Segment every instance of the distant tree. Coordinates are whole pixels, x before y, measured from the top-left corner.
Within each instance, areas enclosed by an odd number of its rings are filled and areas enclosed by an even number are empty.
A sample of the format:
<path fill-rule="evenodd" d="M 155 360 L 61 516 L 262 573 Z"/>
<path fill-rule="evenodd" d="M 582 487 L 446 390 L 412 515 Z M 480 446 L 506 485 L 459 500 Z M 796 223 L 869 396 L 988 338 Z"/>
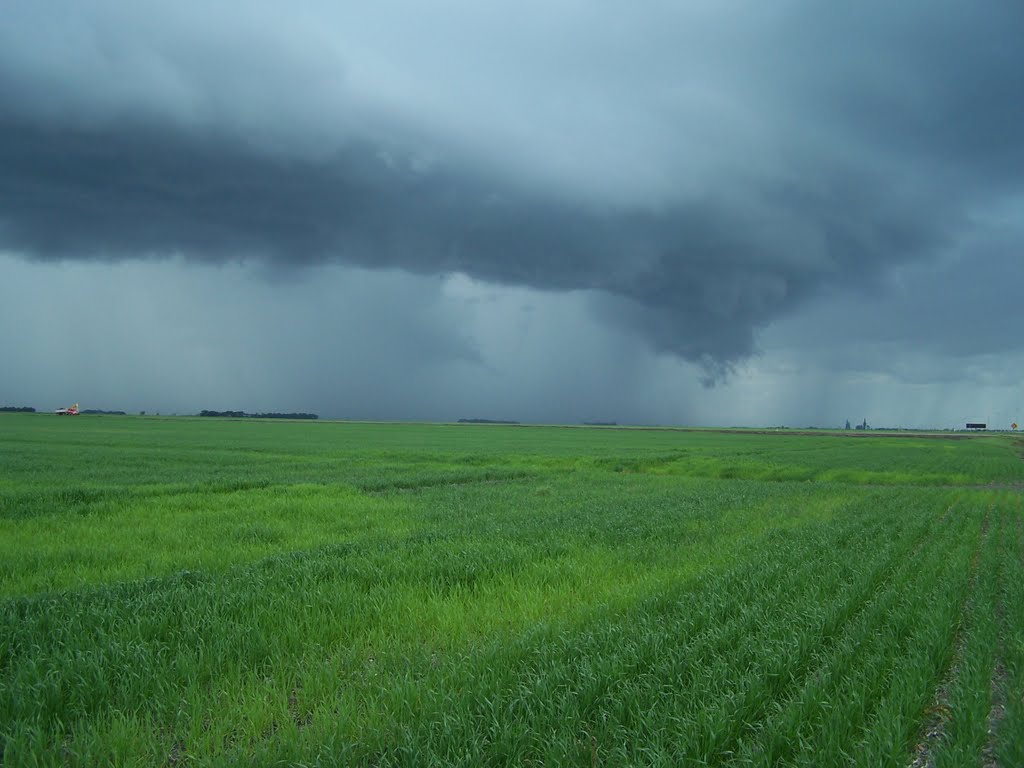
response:
<path fill-rule="evenodd" d="M 203 417 L 238 418 L 284 419 L 291 419 L 314 420 L 318 419 L 318 415 L 313 413 L 279 413 L 275 412 L 251 414 L 241 411 L 224 411 L 202 410 L 199 415 Z"/>
<path fill-rule="evenodd" d="M 0 408 L 0 412 L 10 412 L 33 413 L 37 410 L 33 407 L 24 407 L 4 406 Z"/>
<path fill-rule="evenodd" d="M 847 419 L 845 423 L 845 428 L 846 430 L 850 430 L 851 429 L 851 425 L 849 420 Z"/>

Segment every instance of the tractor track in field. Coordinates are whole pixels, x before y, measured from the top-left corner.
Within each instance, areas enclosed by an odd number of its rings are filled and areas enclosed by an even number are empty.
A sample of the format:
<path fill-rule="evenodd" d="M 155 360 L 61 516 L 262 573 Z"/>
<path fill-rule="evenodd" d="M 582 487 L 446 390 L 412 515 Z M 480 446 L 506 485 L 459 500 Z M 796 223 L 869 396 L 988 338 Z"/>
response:
<path fill-rule="evenodd" d="M 1007 628 L 1005 603 L 1001 593 L 996 608 L 999 631 L 997 642 L 997 656 L 990 685 L 992 703 L 986 724 L 987 739 L 982 754 L 981 765 L 985 768 L 997 768 L 999 764 L 997 753 L 997 737 L 1006 715 L 1006 702 L 1005 698 L 1009 677 L 1005 664 L 1006 652 L 1006 636 Z M 1015 522 L 1016 538 L 1019 542 L 1024 534 L 1024 518 L 1018 515 Z"/>
<path fill-rule="evenodd" d="M 959 678 L 967 640 L 967 634 L 962 621 L 956 631 L 953 656 L 948 668 L 937 688 L 931 706 L 926 710 L 929 714 L 920 733 L 909 768 L 935 768 L 934 752 L 936 748 L 945 738 L 952 715 L 950 704 L 951 693 Z M 982 551 L 989 538 L 991 506 L 986 512 L 982 525 L 982 535 L 971 561 L 971 574 L 967 591 L 967 596 L 961 609 L 961 617 L 968 614 L 974 600 Z"/>
<path fill-rule="evenodd" d="M 986 724 L 987 740 L 982 752 L 982 767 L 987 768 L 997 768 L 999 764 L 996 752 L 996 737 L 1006 716 L 1006 708 L 1003 692 L 1008 680 L 1008 674 L 1003 662 L 1004 648 L 1004 640 L 1001 633 L 999 640 L 999 657 L 992 676 L 991 687 L 992 706 Z M 1001 624 L 1004 619 L 1005 610 L 1000 600 L 999 609 L 999 617 Z"/>
<path fill-rule="evenodd" d="M 392 493 L 413 493 L 441 487 L 456 487 L 476 485 L 496 485 L 521 481 L 535 478 L 530 473 L 512 473 L 507 475 L 454 478 L 432 478 L 420 481 L 408 482 L 397 482 L 384 485 L 365 485 L 360 487 L 361 491 L 370 496 L 380 496 Z"/>
<path fill-rule="evenodd" d="M 1024 493 L 1024 482 L 1014 482 L 1010 483 L 998 482 L 988 483 L 955 483 L 933 484 L 893 483 L 837 483 L 837 485 L 845 485 L 849 487 L 877 490 L 896 489 L 928 489 L 951 490 L 984 491 L 1004 490 Z M 794 482 L 792 481 L 779 481 L 768 480 L 764 482 Z M 795 481 L 798 482 L 822 482 L 815 479 L 815 481 Z"/>

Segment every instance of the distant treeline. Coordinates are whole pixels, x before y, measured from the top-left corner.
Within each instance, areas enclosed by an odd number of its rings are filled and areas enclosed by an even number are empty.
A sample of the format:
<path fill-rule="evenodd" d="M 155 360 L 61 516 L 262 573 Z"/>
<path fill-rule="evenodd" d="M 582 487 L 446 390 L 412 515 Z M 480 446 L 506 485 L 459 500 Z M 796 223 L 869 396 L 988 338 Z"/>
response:
<path fill-rule="evenodd" d="M 462 418 L 456 423 L 479 424 L 519 424 L 520 422 L 516 421 L 502 420 L 471 418 L 470 419 Z"/>
<path fill-rule="evenodd" d="M 86 409 L 80 411 L 80 414 L 101 415 L 126 415 L 125 411 L 119 410 Z"/>
<path fill-rule="evenodd" d="M 617 422 L 611 421 L 585 421 L 582 423 L 586 426 L 617 426 Z"/>
<path fill-rule="evenodd" d="M 202 410 L 199 415 L 203 417 L 242 418 L 281 419 L 301 419 L 314 420 L 318 419 L 318 415 L 311 413 L 257 413 L 251 414 L 240 411 L 222 411 Z"/>
<path fill-rule="evenodd" d="M 0 412 L 12 412 L 35 413 L 36 409 L 33 407 L 23 407 L 5 406 L 0 407 Z"/>

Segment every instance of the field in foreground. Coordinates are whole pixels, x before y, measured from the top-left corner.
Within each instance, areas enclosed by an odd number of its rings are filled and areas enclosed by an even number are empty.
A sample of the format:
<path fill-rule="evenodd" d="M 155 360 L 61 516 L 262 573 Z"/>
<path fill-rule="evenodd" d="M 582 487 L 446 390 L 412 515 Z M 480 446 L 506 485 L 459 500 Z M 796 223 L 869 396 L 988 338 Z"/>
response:
<path fill-rule="evenodd" d="M 398 425 L 2 415 L 0 433 L 0 764 L 7 765 L 757 765 L 1024 766 L 1024 446 L 1010 437 L 890 437 L 435 425 Z"/>

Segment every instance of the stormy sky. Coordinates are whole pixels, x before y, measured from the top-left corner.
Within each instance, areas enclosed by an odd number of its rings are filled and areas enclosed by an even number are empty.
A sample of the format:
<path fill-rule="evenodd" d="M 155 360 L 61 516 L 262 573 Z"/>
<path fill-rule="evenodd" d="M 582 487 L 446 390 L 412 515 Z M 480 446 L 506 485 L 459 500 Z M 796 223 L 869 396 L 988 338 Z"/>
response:
<path fill-rule="evenodd" d="M 826 3 L 740 0 L 477 2 L 280 3 L 8 0 L 0 24 L 0 404 L 53 408 L 76 400 L 89 407 L 188 413 L 204 409 L 314 411 L 326 417 L 401 419 L 501 418 L 534 421 L 832 426 L 865 418 L 874 426 L 954 426 L 977 419 L 1002 428 L 1024 417 L 1024 8 L 1019 0 Z"/>

